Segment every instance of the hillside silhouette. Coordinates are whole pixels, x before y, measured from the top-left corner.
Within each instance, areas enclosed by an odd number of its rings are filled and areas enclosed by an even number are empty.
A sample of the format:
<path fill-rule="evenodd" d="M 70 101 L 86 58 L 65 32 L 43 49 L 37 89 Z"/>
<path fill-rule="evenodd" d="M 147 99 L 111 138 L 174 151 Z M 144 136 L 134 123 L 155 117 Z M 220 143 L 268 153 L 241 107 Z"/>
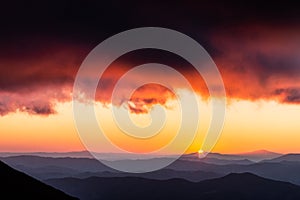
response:
<path fill-rule="evenodd" d="M 1 194 L 0 198 L 3 199 L 5 196 L 5 199 L 32 199 L 30 200 L 39 199 L 47 199 L 72 200 L 77 199 L 66 194 L 31 177 L 10 167 L 4 163 L 0 162 L 0 168 Z"/>
<path fill-rule="evenodd" d="M 83 200 L 102 199 L 141 199 L 145 200 L 156 199 L 183 199 L 226 200 L 224 199 L 239 200 L 241 199 L 246 200 L 283 200 L 296 200 L 300 199 L 300 187 L 290 183 L 270 180 L 248 173 L 241 174 L 230 174 L 224 177 L 215 179 L 208 180 L 196 183 L 190 182 L 182 179 L 154 180 L 134 177 L 116 178 L 118 177 L 110 178 L 91 177 L 84 179 L 72 178 L 52 179 L 47 181 L 47 183 L 66 192 L 71 195 L 76 196 Z"/>

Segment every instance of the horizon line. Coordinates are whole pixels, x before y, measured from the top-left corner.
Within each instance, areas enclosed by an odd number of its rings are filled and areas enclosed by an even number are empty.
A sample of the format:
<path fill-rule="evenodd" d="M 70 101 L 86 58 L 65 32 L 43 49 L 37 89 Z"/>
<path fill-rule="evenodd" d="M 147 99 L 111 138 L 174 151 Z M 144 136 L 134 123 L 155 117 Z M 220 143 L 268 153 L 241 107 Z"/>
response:
<path fill-rule="evenodd" d="M 51 154 L 55 154 L 74 153 L 85 153 L 83 152 L 90 153 L 92 156 L 92 153 L 99 154 L 135 154 L 133 153 L 127 152 L 129 153 L 125 153 L 105 152 L 91 152 L 87 150 L 76 150 L 72 151 L 0 151 L 0 154 L 8 153 L 9 154 L 36 154 L 40 153 Z M 211 151 L 213 152 L 208 152 L 208 154 L 213 153 L 213 154 L 232 155 L 236 155 L 253 154 L 257 153 L 259 156 L 259 152 L 263 152 L 261 153 L 262 155 L 264 151 L 265 152 L 271 153 L 284 155 L 291 154 L 300 154 L 300 150 L 299 152 L 292 151 L 294 152 L 287 152 L 283 153 L 283 152 L 272 151 L 264 149 L 258 149 L 260 150 L 256 150 L 244 152 L 234 152 L 236 153 L 230 152 L 217 152 Z M 166 154 L 162 155 L 156 154 L 150 154 L 135 153 L 137 156 L 137 154 L 142 155 L 147 155 L 152 156 L 150 155 L 166 156 L 170 156 L 175 155 L 177 154 Z M 188 153 L 181 154 L 183 155 L 196 154 L 194 153 L 202 154 L 197 151 Z"/>

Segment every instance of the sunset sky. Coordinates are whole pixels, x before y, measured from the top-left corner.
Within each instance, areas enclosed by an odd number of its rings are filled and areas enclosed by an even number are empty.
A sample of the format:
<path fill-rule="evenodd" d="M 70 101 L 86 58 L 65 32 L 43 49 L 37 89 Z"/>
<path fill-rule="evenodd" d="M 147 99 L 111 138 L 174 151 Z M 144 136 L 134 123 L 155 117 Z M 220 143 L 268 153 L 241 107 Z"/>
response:
<path fill-rule="evenodd" d="M 229 3 L 225 4 L 191 1 L 183 5 L 175 3 L 170 10 L 167 3 L 155 3 L 143 6 L 136 2 L 131 4 L 121 3 L 97 3 L 93 1 L 60 4 L 48 1 L 44 4 L 19 3 L 11 1 L 0 15 L 1 34 L 0 35 L 0 151 L 11 152 L 41 152 L 80 151 L 85 149 L 76 130 L 72 108 L 72 91 L 76 74 L 81 64 L 90 51 L 103 40 L 117 33 L 133 28 L 148 26 L 164 27 L 177 30 L 191 37 L 201 44 L 212 57 L 222 76 L 227 96 L 226 115 L 223 131 L 213 151 L 223 153 L 239 153 L 262 149 L 283 153 L 300 152 L 300 27 L 300 14 L 292 5 L 276 4 L 270 9 L 265 5 Z M 149 63 L 161 63 L 174 68 L 190 82 L 193 91 L 180 83 L 176 77 L 159 70 L 150 70 L 146 75 L 154 79 L 162 78 L 166 81 L 188 101 L 194 93 L 199 104 L 200 122 L 197 136 L 187 152 L 194 152 L 200 149 L 210 121 L 210 97 L 204 81 L 188 62 L 172 53 L 160 50 L 147 49 L 126 53 L 110 65 L 101 78 L 95 99 L 96 115 L 104 121 L 106 131 L 114 142 L 128 151 L 145 152 L 160 148 L 165 142 L 170 141 L 180 124 L 178 103 L 175 94 L 166 87 L 156 84 L 145 85 L 134 92 L 130 99 L 123 99 L 127 86 L 142 78 L 137 74 L 133 74 L 117 95 L 118 101 L 111 104 L 110 100 L 115 84 L 127 71 L 139 65 Z M 132 120 L 139 126 L 145 126 L 151 123 L 149 112 L 158 105 L 165 109 L 167 120 L 161 134 L 149 143 L 142 143 L 124 138 L 112 124 L 109 112 L 109 108 L 127 109 Z M 99 150 L 107 151 L 106 147 L 99 144 Z M 82 102 L 82 106 L 91 106 L 86 102 Z M 90 126 L 87 119 L 87 131 Z"/>

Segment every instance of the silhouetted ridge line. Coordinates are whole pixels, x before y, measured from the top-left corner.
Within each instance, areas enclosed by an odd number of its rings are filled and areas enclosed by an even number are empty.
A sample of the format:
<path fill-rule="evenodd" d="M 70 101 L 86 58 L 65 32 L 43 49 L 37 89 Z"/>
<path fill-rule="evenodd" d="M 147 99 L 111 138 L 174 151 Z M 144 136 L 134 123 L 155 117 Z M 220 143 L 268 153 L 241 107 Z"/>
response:
<path fill-rule="evenodd" d="M 32 200 L 39 199 L 39 200 L 43 199 L 47 199 L 67 200 L 76 199 L 76 198 L 69 196 L 61 191 L 58 190 L 39 181 L 23 173 L 16 170 L 1 162 L 0 163 L 0 172 L 1 198 L 10 199 L 28 199 Z"/>

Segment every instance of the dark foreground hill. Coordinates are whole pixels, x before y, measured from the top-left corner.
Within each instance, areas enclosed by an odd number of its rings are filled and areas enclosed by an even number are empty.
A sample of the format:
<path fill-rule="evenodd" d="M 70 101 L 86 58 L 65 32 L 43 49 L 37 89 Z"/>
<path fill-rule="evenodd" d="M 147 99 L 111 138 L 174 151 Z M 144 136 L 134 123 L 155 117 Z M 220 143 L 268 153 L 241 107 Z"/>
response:
<path fill-rule="evenodd" d="M 66 194 L 33 178 L 25 174 L 15 170 L 12 168 L 1 162 L 0 163 L 0 182 L 1 188 L 0 199 L 29 199 L 33 200 L 38 199 L 49 199 L 70 200 L 77 199 Z"/>
<path fill-rule="evenodd" d="M 196 183 L 191 182 L 181 179 L 159 180 L 154 180 L 134 177 L 110 178 L 91 177 L 84 179 L 73 178 L 51 179 L 47 181 L 47 183 L 71 195 L 76 196 L 83 200 L 108 199 L 141 199 L 145 200 L 160 199 L 180 199 L 223 200 L 231 199 L 232 200 L 236 200 L 240 199 L 247 200 L 300 200 L 300 187 L 289 183 L 267 179 L 248 173 L 244 173 L 242 174 L 230 174 L 224 177 L 215 179 L 208 180 Z"/>

